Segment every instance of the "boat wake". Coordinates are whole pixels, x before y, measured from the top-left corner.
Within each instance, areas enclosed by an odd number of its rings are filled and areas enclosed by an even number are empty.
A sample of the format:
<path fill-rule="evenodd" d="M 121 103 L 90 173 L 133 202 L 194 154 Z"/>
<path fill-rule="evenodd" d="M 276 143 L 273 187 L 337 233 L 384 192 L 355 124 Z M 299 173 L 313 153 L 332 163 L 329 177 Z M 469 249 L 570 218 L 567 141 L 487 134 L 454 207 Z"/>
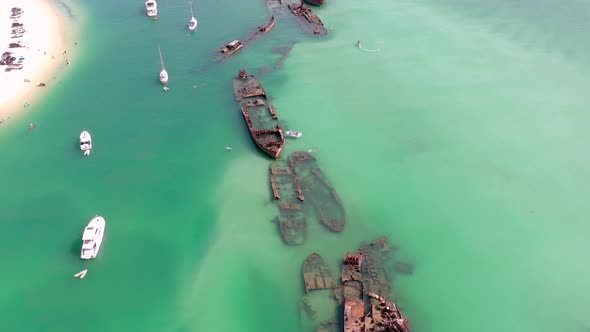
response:
<path fill-rule="evenodd" d="M 367 52 L 378 52 L 381 50 L 379 49 L 367 49 L 360 47 L 358 48 L 361 50 Z"/>

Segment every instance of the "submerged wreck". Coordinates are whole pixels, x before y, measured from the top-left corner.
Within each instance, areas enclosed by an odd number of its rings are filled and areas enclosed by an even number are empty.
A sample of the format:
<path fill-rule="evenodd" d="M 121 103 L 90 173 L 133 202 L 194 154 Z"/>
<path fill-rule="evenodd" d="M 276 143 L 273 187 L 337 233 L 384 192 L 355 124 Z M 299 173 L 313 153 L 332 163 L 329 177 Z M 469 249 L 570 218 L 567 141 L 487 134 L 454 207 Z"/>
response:
<path fill-rule="evenodd" d="M 324 25 L 320 18 L 312 12 L 311 8 L 305 5 L 303 0 L 299 3 L 295 2 L 288 4 L 289 9 L 294 15 L 298 17 L 300 22 L 305 28 L 307 30 L 315 35 L 322 36 L 327 35 L 327 30 Z"/>
<path fill-rule="evenodd" d="M 384 267 L 385 262 L 390 252 L 386 237 L 382 237 L 378 241 L 368 244 L 364 244 L 357 253 L 346 253 L 342 270 L 342 281 L 344 297 L 344 332 L 363 332 L 367 331 L 384 332 L 409 332 L 408 320 L 402 315 L 395 303 L 387 298 L 390 291 L 389 282 Z"/>
<path fill-rule="evenodd" d="M 278 159 L 284 144 L 285 139 L 283 131 L 278 122 L 278 118 L 273 105 L 267 104 L 267 96 L 265 91 L 258 80 L 252 75 L 248 75 L 243 68 L 234 79 L 234 94 L 236 99 L 240 104 L 244 118 L 251 136 L 257 146 L 262 150 L 273 158 Z"/>
<path fill-rule="evenodd" d="M 318 253 L 313 253 L 307 257 L 303 264 L 303 275 L 306 291 L 324 289 L 331 289 L 336 287 L 336 283 L 331 271 L 323 258 Z"/>
<path fill-rule="evenodd" d="M 273 194 L 273 198 L 279 209 L 279 216 L 275 219 L 284 242 L 289 245 L 299 245 L 303 244 L 306 238 L 307 226 L 307 218 L 300 204 L 304 199 L 303 193 L 299 187 L 295 176 L 286 161 L 279 160 L 272 163 L 270 167 L 270 181 Z"/>
<path fill-rule="evenodd" d="M 273 15 L 266 24 L 262 26 L 257 27 L 256 30 L 240 40 L 234 40 L 223 47 L 219 49 L 219 53 L 217 61 L 222 61 L 228 58 L 232 55 L 236 53 L 252 42 L 258 39 L 263 35 L 268 32 L 274 27 L 275 22 L 275 18 Z"/>
<path fill-rule="evenodd" d="M 345 226 L 345 211 L 338 195 L 318 166 L 315 158 L 310 153 L 299 151 L 291 154 L 290 159 L 290 166 L 296 175 L 298 181 L 301 188 L 313 207 L 319 220 L 323 225 L 336 232 L 341 232 Z"/>
<path fill-rule="evenodd" d="M 266 0 L 266 3 L 268 8 L 270 12 L 274 15 L 280 14 L 281 16 L 285 14 L 284 13 L 285 5 L 284 0 Z"/>

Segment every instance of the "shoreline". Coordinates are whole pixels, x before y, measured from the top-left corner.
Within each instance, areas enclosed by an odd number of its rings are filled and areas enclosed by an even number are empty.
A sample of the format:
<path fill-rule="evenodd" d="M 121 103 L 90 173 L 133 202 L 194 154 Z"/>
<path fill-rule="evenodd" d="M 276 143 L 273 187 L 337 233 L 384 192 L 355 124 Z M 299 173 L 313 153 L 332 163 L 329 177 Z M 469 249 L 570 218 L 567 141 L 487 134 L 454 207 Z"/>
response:
<path fill-rule="evenodd" d="M 70 65 L 77 52 L 71 51 L 78 43 L 74 41 L 78 28 L 74 27 L 61 8 L 54 2 L 50 0 L 11 0 L 0 3 L 0 54 L 11 52 L 10 56 L 13 60 L 13 64 L 22 64 L 22 69 L 13 69 L 9 71 L 4 71 L 11 65 L 0 65 L 0 103 L 4 106 L 0 111 L 0 123 L 4 124 L 8 120 L 28 112 L 32 104 L 58 83 L 57 76 Z M 14 6 L 22 9 L 22 13 L 11 20 L 11 10 Z M 19 43 L 21 47 L 9 47 L 9 43 Z M 22 26 L 10 27 L 15 23 L 22 24 Z M 24 29 L 17 30 L 17 34 L 13 34 L 13 29 Z M 37 85 L 45 83 L 43 87 Z"/>

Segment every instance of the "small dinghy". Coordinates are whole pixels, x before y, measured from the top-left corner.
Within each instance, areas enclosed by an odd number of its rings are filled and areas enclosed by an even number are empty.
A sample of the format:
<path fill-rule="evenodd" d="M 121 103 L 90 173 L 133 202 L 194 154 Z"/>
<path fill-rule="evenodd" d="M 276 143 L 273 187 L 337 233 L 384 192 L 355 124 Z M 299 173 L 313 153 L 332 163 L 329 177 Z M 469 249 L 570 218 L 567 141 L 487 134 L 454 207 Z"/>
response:
<path fill-rule="evenodd" d="M 83 279 L 87 273 L 87 269 L 85 269 L 75 274 L 74 277 L 78 278 Z"/>
<path fill-rule="evenodd" d="M 285 132 L 288 136 L 292 137 L 299 138 L 303 135 L 302 134 L 301 132 L 293 131 L 287 131 Z"/>
<path fill-rule="evenodd" d="M 91 136 L 88 131 L 83 131 L 80 135 L 80 148 L 83 152 L 85 157 L 86 156 L 90 155 L 91 149 L 92 149 L 92 145 Z"/>

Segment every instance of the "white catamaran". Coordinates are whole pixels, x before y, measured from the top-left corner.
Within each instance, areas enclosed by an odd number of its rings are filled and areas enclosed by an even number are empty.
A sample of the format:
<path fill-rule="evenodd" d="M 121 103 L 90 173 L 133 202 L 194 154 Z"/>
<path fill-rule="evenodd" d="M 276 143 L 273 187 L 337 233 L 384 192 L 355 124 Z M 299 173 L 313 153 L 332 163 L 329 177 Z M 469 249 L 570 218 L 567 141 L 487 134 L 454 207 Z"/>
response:
<path fill-rule="evenodd" d="M 193 3 L 192 1 L 190 2 L 191 6 L 191 18 L 188 25 L 189 30 L 194 31 L 197 27 L 197 20 L 194 15 L 193 10 Z"/>
<path fill-rule="evenodd" d="M 83 152 L 85 157 L 86 156 L 90 155 L 92 147 L 92 143 L 91 136 L 88 131 L 83 131 L 80 135 L 80 148 Z"/>
<path fill-rule="evenodd" d="M 157 19 L 157 12 L 158 14 L 157 8 L 157 4 L 156 0 L 147 0 L 145 3 L 146 11 L 148 16 L 153 18 L 156 19 Z"/>
<path fill-rule="evenodd" d="M 81 252 L 81 259 L 93 259 L 98 255 L 103 238 L 105 227 L 105 219 L 98 215 L 93 218 L 85 228 L 82 237 L 83 242 Z"/>
<path fill-rule="evenodd" d="M 161 51 L 159 45 L 158 47 L 161 65 L 161 71 L 159 75 L 159 79 L 162 84 L 166 84 L 167 83 L 169 78 L 166 70 L 164 64 Z"/>

